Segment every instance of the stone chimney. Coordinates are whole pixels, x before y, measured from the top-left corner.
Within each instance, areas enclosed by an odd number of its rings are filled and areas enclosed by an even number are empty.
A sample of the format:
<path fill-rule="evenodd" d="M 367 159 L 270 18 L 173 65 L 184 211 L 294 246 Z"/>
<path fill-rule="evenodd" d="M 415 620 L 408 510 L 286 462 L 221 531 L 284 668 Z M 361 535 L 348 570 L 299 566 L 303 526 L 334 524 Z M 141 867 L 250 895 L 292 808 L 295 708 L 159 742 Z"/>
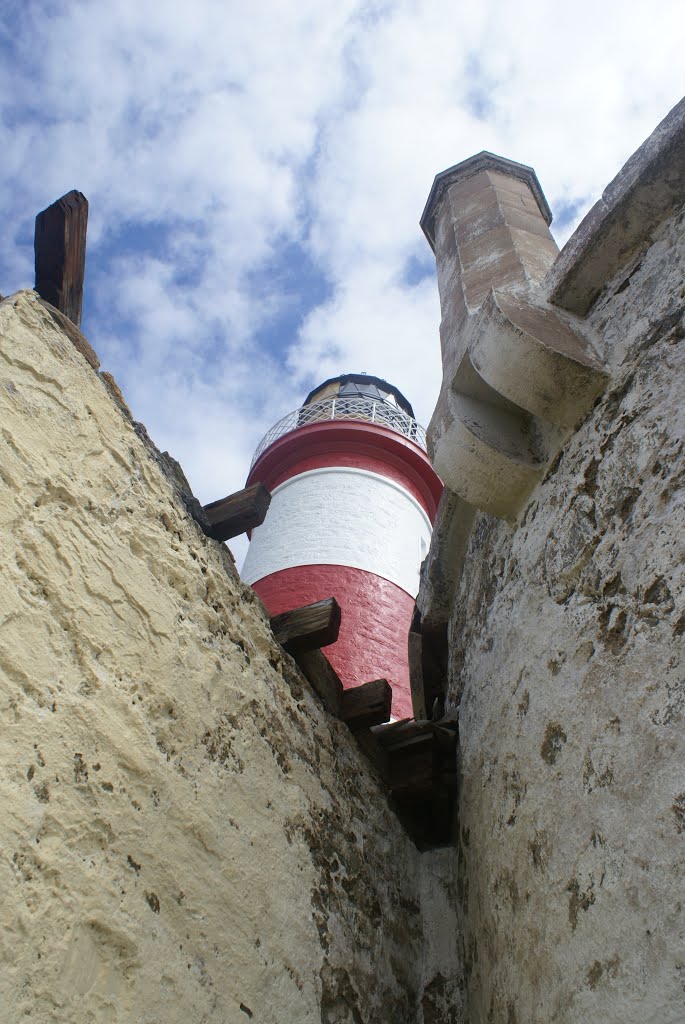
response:
<path fill-rule="evenodd" d="M 545 469 L 564 436 L 588 410 L 607 381 L 585 327 L 549 305 L 541 286 L 559 251 L 550 232 L 551 212 L 533 169 L 484 151 L 436 176 L 420 223 L 435 253 L 442 314 L 440 330 L 444 384 L 428 432 L 429 454 L 446 485 L 469 503 L 499 516 L 514 516 Z"/>

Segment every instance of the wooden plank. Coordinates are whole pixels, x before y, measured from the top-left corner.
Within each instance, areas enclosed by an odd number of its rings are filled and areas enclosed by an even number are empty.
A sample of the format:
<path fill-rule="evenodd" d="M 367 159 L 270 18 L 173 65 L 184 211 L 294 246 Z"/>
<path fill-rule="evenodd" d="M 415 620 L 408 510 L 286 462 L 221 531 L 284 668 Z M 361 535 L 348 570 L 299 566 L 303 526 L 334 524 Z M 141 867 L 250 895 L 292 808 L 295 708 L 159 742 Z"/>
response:
<path fill-rule="evenodd" d="M 317 649 L 334 643 L 338 637 L 341 619 L 341 608 L 333 597 L 274 616 L 271 620 L 271 626 L 276 640 L 292 655 Z"/>
<path fill-rule="evenodd" d="M 318 695 L 327 711 L 337 717 L 340 712 L 342 704 L 343 688 L 342 683 L 322 651 L 318 650 L 300 652 L 295 655 L 295 661 Z"/>
<path fill-rule="evenodd" d="M 263 522 L 271 501 L 271 494 L 262 483 L 257 483 L 204 506 L 203 510 L 210 524 L 208 535 L 219 541 L 224 541 L 257 527 Z"/>
<path fill-rule="evenodd" d="M 408 636 L 408 650 L 410 685 L 414 715 L 417 720 L 430 720 L 441 716 L 444 710 L 446 689 L 448 648 L 446 624 L 440 624 L 438 628 L 428 626 L 423 623 L 417 607 L 414 613 Z"/>
<path fill-rule="evenodd" d="M 385 778 L 401 821 L 421 850 L 452 841 L 456 818 L 457 767 L 456 758 L 458 733 L 457 714 L 453 712 L 436 722 L 407 719 L 373 727 L 369 732 L 385 759 Z"/>
<path fill-rule="evenodd" d="M 365 683 L 359 686 L 344 690 L 340 715 L 341 720 L 345 722 L 353 733 L 387 721 L 391 715 L 392 688 L 385 678 Z"/>
<path fill-rule="evenodd" d="M 390 767 L 389 786 L 393 792 L 421 792 L 441 784 L 442 777 L 446 770 L 451 773 L 456 770 L 457 722 L 450 719 L 443 719 L 441 724 L 424 721 L 420 722 L 410 719 L 375 727 L 372 732 L 379 745 L 388 758 Z"/>
<path fill-rule="evenodd" d="M 35 288 L 39 295 L 67 317 L 73 323 L 79 328 L 81 319 L 85 265 L 88 201 L 82 193 L 72 190 L 36 216 L 34 241 L 35 263 Z"/>
<path fill-rule="evenodd" d="M 390 768 L 389 787 L 392 792 L 427 792 L 437 786 L 439 770 L 439 753 L 437 744 L 432 734 L 425 734 L 408 741 L 404 746 L 388 752 Z"/>
<path fill-rule="evenodd" d="M 423 674 L 423 644 L 421 632 L 411 629 L 408 635 L 408 654 L 410 687 L 413 709 L 415 718 L 420 720 L 429 718 L 428 710 L 426 706 L 426 698 Z"/>
<path fill-rule="evenodd" d="M 421 645 L 422 675 L 424 695 L 424 703 L 427 718 L 441 717 L 444 712 L 447 683 L 447 668 L 448 652 L 447 629 L 446 625 L 436 628 L 431 628 L 423 624 L 421 628 Z"/>
<path fill-rule="evenodd" d="M 404 719 L 377 726 L 373 732 L 383 748 L 387 750 L 402 745 L 417 736 L 432 732 L 431 722 L 418 722 L 413 719 Z"/>

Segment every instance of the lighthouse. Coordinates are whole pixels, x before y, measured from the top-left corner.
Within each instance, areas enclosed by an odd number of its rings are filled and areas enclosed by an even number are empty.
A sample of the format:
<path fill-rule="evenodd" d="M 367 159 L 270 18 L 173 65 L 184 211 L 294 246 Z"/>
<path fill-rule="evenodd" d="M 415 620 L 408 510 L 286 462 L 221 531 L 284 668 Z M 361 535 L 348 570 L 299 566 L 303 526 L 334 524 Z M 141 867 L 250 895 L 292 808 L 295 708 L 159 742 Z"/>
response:
<path fill-rule="evenodd" d="M 376 678 L 386 678 L 393 688 L 392 715 L 396 718 L 412 717 L 407 648 L 407 638 L 419 583 L 419 568 L 427 552 L 442 485 L 425 454 L 425 430 L 416 422 L 411 405 L 398 389 L 380 378 L 364 374 L 346 374 L 327 380 L 309 393 L 302 406 L 272 426 L 257 448 L 246 484 L 262 483 L 273 495 L 265 522 L 253 531 L 242 573 L 272 615 L 333 596 L 343 610 L 339 638 L 325 653 L 346 689 Z"/>

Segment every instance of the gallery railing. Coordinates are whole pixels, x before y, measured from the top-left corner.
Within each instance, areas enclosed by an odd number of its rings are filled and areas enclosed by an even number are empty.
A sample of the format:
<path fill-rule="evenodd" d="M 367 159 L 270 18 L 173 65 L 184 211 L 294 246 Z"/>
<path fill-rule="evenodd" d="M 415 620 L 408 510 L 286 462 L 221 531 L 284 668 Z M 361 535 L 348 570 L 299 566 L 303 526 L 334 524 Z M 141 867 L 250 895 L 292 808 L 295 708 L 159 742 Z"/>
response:
<path fill-rule="evenodd" d="M 373 423 L 393 430 L 411 440 L 426 451 L 426 431 L 412 417 L 390 402 L 361 395 L 342 396 L 335 395 L 301 407 L 285 416 L 272 427 L 262 439 L 257 447 L 252 462 L 252 466 L 265 450 L 280 438 L 298 428 L 312 423 L 330 420 L 355 420 Z"/>

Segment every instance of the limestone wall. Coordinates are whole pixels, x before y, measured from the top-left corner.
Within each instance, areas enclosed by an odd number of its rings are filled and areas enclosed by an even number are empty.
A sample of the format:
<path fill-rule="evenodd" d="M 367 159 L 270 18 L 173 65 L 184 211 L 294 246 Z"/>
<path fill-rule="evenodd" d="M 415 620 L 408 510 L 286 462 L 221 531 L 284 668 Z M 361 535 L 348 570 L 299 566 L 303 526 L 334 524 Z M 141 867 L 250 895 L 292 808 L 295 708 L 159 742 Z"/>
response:
<path fill-rule="evenodd" d="M 275 645 L 260 605 L 238 578 L 226 549 L 204 537 L 102 381 L 31 292 L 0 303 L 0 677 L 1 843 L 0 1020 L 105 1024 L 220 1024 L 437 1020 L 445 985 L 420 959 L 422 916 L 418 856 L 348 731 L 324 714 L 293 662 Z M 433 926 L 434 963 L 452 961 L 449 938 Z"/>
<path fill-rule="evenodd" d="M 460 706 L 460 820 L 456 870 L 460 919 L 466 953 L 470 1022 L 517 1024 L 601 1021 L 610 1024 L 680 1024 L 685 1018 L 685 657 L 685 321 L 685 238 L 680 212 L 642 239 L 605 284 L 588 317 L 611 377 L 610 387 L 558 456 L 515 525 L 479 513 L 466 552 L 450 623 L 450 680 L 447 707 Z"/>

